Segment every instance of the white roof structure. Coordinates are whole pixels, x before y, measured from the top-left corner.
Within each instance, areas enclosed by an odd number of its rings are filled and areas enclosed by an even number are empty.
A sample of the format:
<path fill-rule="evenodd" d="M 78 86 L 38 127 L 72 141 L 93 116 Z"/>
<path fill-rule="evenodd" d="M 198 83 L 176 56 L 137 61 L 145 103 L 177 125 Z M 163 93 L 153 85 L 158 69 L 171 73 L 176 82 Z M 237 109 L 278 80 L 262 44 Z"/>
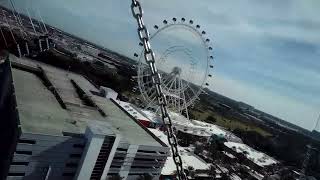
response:
<path fill-rule="evenodd" d="M 144 114 L 147 118 L 153 122 L 162 122 L 161 117 L 153 112 L 148 110 L 142 109 L 141 112 L 144 113 Z"/>
<path fill-rule="evenodd" d="M 211 164 L 208 164 L 202 160 L 192 153 L 188 152 L 185 148 L 178 146 L 179 152 L 181 156 L 183 163 L 184 168 L 186 169 L 190 166 L 192 167 L 196 170 L 205 170 L 209 169 Z M 171 156 L 169 157 L 168 157 L 166 162 L 163 168 L 161 173 L 164 175 L 170 175 L 175 173 L 176 167 L 172 158 L 172 156 Z M 153 129 L 149 128 L 150 131 L 162 141 L 166 144 L 169 145 L 167 138 L 167 136 L 161 131 L 157 129 Z"/>
<path fill-rule="evenodd" d="M 216 125 L 204 122 L 197 120 L 188 120 L 187 118 L 180 114 L 175 112 L 169 112 L 173 124 L 177 129 L 186 133 L 187 133 L 199 136 L 208 137 L 215 134 L 215 135 L 224 136 L 228 141 L 237 142 L 242 142 L 242 140 L 230 132 Z"/>
<path fill-rule="evenodd" d="M 204 122 L 197 120 L 188 120 L 187 118 L 180 114 L 175 112 L 170 111 L 169 113 L 173 124 L 175 128 L 181 131 L 186 133 L 191 134 L 198 136 L 209 137 L 214 134 L 217 135 L 224 136 L 228 141 L 237 142 L 242 142 L 242 140 L 230 132 L 225 130 L 222 128 L 216 125 Z M 161 117 L 155 113 L 151 111 L 147 110 L 141 110 L 139 111 L 143 113 L 142 115 L 146 117 L 148 119 L 145 119 L 156 123 L 157 122 L 161 122 Z"/>
<path fill-rule="evenodd" d="M 152 121 L 149 119 L 139 112 L 133 107 L 132 106 L 130 103 L 118 100 L 115 101 L 126 111 L 136 119 L 139 120 Z"/>
<path fill-rule="evenodd" d="M 196 120 L 191 121 L 196 125 L 204 128 L 209 132 L 211 132 L 211 134 L 213 134 L 225 136 L 227 135 L 227 131 L 213 124 L 208 123 Z"/>
<path fill-rule="evenodd" d="M 230 179 L 233 180 L 242 180 L 240 177 L 233 173 L 233 174 L 230 175 Z"/>
<path fill-rule="evenodd" d="M 211 134 L 213 134 L 223 136 L 225 137 L 225 139 L 231 142 L 235 142 L 242 143 L 242 140 L 238 137 L 232 133 L 224 129 L 223 128 L 216 125 L 200 121 L 196 120 L 192 120 L 193 124 L 197 125 L 198 126 L 205 127 L 207 132 Z"/>
<path fill-rule="evenodd" d="M 101 86 L 100 87 L 100 91 L 103 90 L 104 90 L 106 94 L 106 98 L 108 99 L 112 99 L 116 101 L 118 96 L 118 93 L 112 89 L 107 87 Z"/>
<path fill-rule="evenodd" d="M 232 154 L 225 151 L 223 151 L 223 155 L 224 154 L 230 158 L 233 159 L 237 158 Z"/>
<path fill-rule="evenodd" d="M 278 163 L 276 160 L 269 156 L 252 148 L 245 144 L 241 143 L 229 142 L 225 142 L 224 145 L 230 148 L 235 150 L 238 153 L 243 153 L 246 157 L 247 158 L 259 166 L 263 167 L 266 166 Z"/>
<path fill-rule="evenodd" d="M 83 53 L 79 52 L 78 54 L 77 52 L 77 58 L 81 60 L 82 61 L 92 61 L 95 59 L 91 56 L 89 56 Z"/>
<path fill-rule="evenodd" d="M 169 112 L 172 122 L 175 128 L 181 131 L 186 133 L 191 134 L 198 136 L 210 137 L 211 135 L 211 133 L 209 133 L 205 130 L 207 129 L 200 126 L 196 126 L 193 122 L 189 120 L 185 117 L 183 115 L 173 112 Z"/>

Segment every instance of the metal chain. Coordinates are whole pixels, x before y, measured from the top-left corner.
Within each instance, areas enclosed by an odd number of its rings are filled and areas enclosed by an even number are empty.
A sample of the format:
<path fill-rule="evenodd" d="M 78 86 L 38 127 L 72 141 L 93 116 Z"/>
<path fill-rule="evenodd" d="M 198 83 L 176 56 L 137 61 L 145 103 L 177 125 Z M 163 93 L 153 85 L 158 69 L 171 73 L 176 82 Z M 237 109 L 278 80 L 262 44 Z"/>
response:
<path fill-rule="evenodd" d="M 157 96 L 157 100 L 161 110 L 163 123 L 164 123 L 167 134 L 168 141 L 171 147 L 172 154 L 175 165 L 176 165 L 177 173 L 179 180 L 187 180 L 187 177 L 184 171 L 181 157 L 179 153 L 177 139 L 175 135 L 173 130 L 171 118 L 169 116 L 167 106 L 167 101 L 165 96 L 161 87 L 161 76 L 157 70 L 155 63 L 155 56 L 150 44 L 150 36 L 148 31 L 143 21 L 143 11 L 140 3 L 136 0 L 132 0 L 131 8 L 133 16 L 137 21 L 138 27 L 138 35 L 140 40 L 143 44 L 144 50 L 144 55 L 146 62 L 150 68 L 151 74 L 152 82 L 156 89 Z"/>

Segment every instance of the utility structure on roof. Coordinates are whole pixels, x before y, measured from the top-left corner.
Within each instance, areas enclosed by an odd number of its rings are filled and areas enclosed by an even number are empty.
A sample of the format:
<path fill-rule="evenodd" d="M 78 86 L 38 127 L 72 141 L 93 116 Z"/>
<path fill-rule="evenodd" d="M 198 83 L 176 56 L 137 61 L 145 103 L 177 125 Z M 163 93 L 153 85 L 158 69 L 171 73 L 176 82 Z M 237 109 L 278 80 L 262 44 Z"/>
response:
<path fill-rule="evenodd" d="M 26 16 L 19 13 L 15 7 L 14 0 L 8 0 L 11 10 L 7 9 L 2 9 L 1 13 L 3 17 L 2 25 L 0 23 L 0 28 L 1 38 L 5 44 L 5 48 L 9 50 L 13 53 L 20 57 L 27 56 L 25 57 L 37 55 L 42 52 L 46 51 L 55 46 L 54 42 L 52 40 L 41 15 L 39 11 L 37 11 L 37 15 L 41 22 L 38 20 L 39 24 L 37 28 L 34 23 L 33 24 L 34 19 L 32 19 L 29 11 L 27 7 L 25 8 Z M 33 32 L 27 30 L 29 25 L 32 26 Z"/>
<path fill-rule="evenodd" d="M 15 5 L 13 1 L 14 0 L 8 0 L 10 3 L 12 10 L 13 10 L 12 13 L 14 17 L 18 28 L 21 35 L 21 38 L 17 39 L 16 44 L 17 52 L 19 57 L 25 56 L 29 56 L 30 52 L 30 47 L 29 43 L 30 39 L 29 35 L 27 33 L 23 24 L 23 22 L 20 15 L 16 10 Z"/>
<path fill-rule="evenodd" d="M 306 175 L 310 161 L 311 158 L 315 151 L 319 151 L 312 145 L 314 144 L 309 144 L 305 147 L 307 147 L 307 150 L 303 161 L 302 164 L 300 178 L 300 180 L 305 180 L 306 176 Z M 312 131 L 312 135 L 315 140 L 320 141 L 320 135 L 319 137 L 320 129 L 320 113 L 319 116 L 315 125 L 314 129 Z"/>

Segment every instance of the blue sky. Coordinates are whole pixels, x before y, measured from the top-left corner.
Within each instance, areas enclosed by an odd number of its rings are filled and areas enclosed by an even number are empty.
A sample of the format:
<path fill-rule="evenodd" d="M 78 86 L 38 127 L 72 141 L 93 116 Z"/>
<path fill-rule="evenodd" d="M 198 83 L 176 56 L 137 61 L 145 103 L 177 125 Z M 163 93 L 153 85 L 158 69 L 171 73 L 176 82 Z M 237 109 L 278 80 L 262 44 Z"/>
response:
<path fill-rule="evenodd" d="M 214 54 L 215 59 L 214 64 L 213 77 L 210 81 L 210 89 L 235 99 L 249 103 L 257 108 L 308 129 L 312 129 L 320 109 L 320 17 L 320 0 L 271 0 L 267 1 L 249 0 L 238 1 L 200 0 L 142 0 L 142 4 L 145 12 L 145 22 L 151 29 L 154 24 L 161 24 L 163 19 L 172 19 L 172 17 L 192 19 L 207 31 L 208 37 L 213 40 Z M 47 23 L 74 34 L 99 44 L 130 57 L 141 50 L 137 43 L 136 23 L 131 16 L 130 5 L 130 0 L 39 0 L 15 0 L 18 10 L 23 10 L 27 7 L 32 10 L 39 9 L 43 17 Z M 2 0 L 0 4 L 6 4 L 8 0 Z"/>

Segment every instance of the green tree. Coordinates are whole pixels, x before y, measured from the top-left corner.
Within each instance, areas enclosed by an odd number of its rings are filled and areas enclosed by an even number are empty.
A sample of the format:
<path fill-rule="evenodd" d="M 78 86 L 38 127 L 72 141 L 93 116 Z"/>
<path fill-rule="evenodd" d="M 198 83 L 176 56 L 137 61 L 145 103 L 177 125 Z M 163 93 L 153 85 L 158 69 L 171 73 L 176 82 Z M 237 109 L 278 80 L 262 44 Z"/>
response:
<path fill-rule="evenodd" d="M 215 123 L 216 122 L 216 118 L 212 116 L 208 116 L 206 119 L 207 122 L 211 122 Z"/>

